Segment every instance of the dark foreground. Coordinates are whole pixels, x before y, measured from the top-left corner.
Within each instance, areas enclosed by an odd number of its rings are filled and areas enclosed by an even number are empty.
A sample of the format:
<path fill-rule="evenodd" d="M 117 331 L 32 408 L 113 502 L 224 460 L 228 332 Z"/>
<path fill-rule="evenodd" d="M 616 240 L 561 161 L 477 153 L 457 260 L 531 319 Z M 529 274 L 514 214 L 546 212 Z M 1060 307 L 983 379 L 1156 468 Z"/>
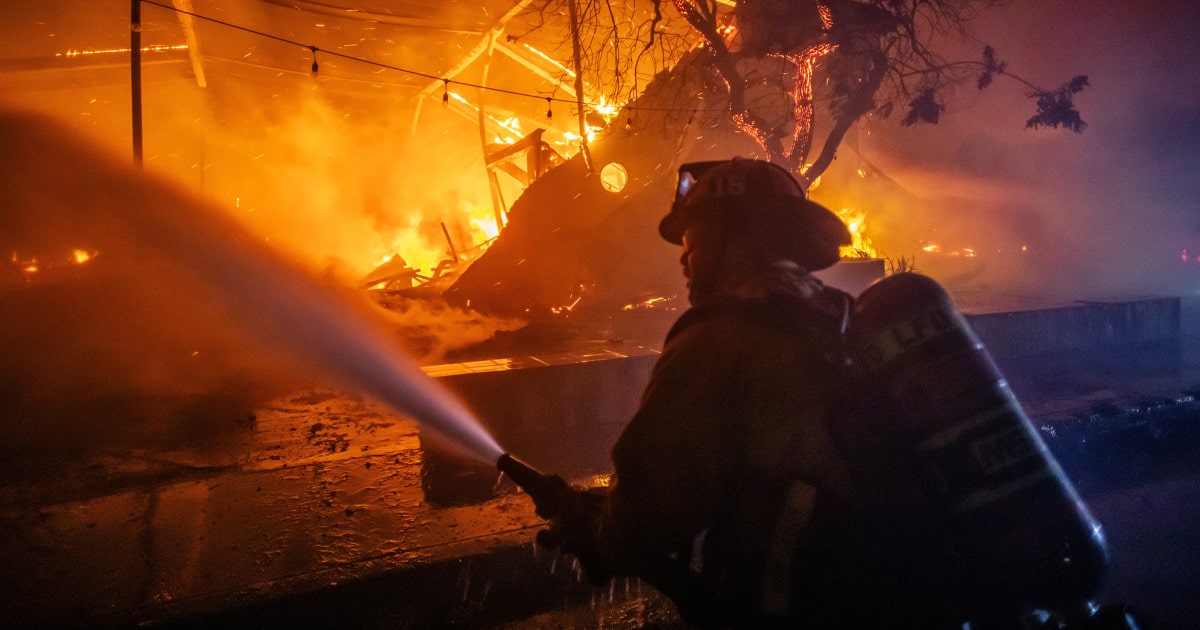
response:
<path fill-rule="evenodd" d="M 527 497 L 500 483 L 467 501 L 431 501 L 425 454 L 416 426 L 344 397 L 309 392 L 283 400 L 258 414 L 255 424 L 227 454 L 183 451 L 122 453 L 5 485 L 0 517 L 0 599 L 9 623 L 18 626 L 316 628 L 682 628 L 669 603 L 635 580 L 619 580 L 603 590 L 588 586 L 570 559 L 538 550 L 531 541 L 540 524 Z M 1099 600 L 1131 604 L 1159 629 L 1200 629 L 1200 405 L 1190 387 L 1200 388 L 1200 376 L 1187 374 L 1146 383 L 1097 384 L 1062 394 L 1021 394 L 1031 415 L 1106 529 L 1114 560 Z"/>
<path fill-rule="evenodd" d="M 635 581 L 618 581 L 606 589 L 592 589 L 580 582 L 569 560 L 536 553 L 530 545 L 492 552 L 489 557 L 457 562 L 415 573 L 382 575 L 315 593 L 192 620 L 182 626 L 299 627 L 410 627 L 445 626 L 531 630 L 535 628 L 685 628 L 668 601 Z M 1119 450 L 1115 448 L 1100 466 L 1075 469 L 1090 506 L 1106 530 L 1114 562 L 1097 601 L 1127 603 L 1140 613 L 1149 628 L 1185 630 L 1200 628 L 1200 456 L 1200 445 L 1166 454 Z M 415 596 L 436 583 L 462 589 L 457 602 L 435 606 Z"/>

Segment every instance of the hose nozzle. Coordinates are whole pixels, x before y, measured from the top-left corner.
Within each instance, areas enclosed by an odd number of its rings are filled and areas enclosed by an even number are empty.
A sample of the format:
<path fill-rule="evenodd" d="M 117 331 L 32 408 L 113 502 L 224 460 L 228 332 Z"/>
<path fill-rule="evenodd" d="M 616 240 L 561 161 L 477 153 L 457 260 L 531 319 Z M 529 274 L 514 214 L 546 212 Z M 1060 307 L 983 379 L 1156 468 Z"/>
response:
<path fill-rule="evenodd" d="M 497 461 L 497 468 L 511 479 L 528 494 L 534 502 L 537 515 L 547 519 L 552 519 L 564 514 L 574 492 L 561 476 L 544 474 L 518 458 L 506 453 L 500 456 Z"/>

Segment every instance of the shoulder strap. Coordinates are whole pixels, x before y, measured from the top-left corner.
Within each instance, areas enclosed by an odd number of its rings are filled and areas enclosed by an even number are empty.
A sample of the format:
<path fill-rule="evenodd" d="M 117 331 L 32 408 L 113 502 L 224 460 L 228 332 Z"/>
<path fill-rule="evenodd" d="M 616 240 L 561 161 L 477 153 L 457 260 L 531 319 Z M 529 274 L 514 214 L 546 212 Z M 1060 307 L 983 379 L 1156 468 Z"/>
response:
<path fill-rule="evenodd" d="M 665 338 L 669 340 L 692 325 L 718 316 L 729 316 L 762 323 L 791 332 L 818 333 L 818 338 L 843 341 L 849 327 L 852 298 L 842 291 L 828 287 L 808 298 L 774 292 L 761 299 L 745 299 L 733 298 L 712 300 L 688 310 L 675 322 Z"/>

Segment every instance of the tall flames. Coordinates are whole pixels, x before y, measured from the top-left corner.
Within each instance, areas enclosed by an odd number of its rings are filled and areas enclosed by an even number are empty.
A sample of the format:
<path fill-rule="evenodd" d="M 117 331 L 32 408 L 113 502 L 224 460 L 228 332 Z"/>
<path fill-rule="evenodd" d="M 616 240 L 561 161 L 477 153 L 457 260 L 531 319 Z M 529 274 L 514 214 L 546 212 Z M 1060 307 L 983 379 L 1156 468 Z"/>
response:
<path fill-rule="evenodd" d="M 846 225 L 851 235 L 851 244 L 841 249 L 842 256 L 852 258 L 858 257 L 879 258 L 879 253 L 873 245 L 871 237 L 867 233 L 866 212 L 851 208 L 843 208 L 838 211 L 838 215 Z"/>
<path fill-rule="evenodd" d="M 73 248 L 68 253 L 28 255 L 17 251 L 11 252 L 8 261 L 9 265 L 24 282 L 32 282 L 41 278 L 48 273 L 53 274 L 69 266 L 81 266 L 96 258 L 99 252 L 93 249 Z"/>

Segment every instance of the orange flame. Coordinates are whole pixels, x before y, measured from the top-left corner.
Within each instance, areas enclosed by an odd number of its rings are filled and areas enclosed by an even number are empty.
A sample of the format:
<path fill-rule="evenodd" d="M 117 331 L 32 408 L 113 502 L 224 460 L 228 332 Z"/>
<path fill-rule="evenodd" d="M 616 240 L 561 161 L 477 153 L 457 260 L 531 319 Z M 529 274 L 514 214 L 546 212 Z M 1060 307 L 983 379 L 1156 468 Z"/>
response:
<path fill-rule="evenodd" d="M 878 258 L 879 255 L 867 233 L 866 212 L 851 208 L 843 208 L 837 212 L 839 217 L 843 220 L 851 234 L 852 240 L 851 245 L 841 248 L 841 257 L 860 258 Z"/>

